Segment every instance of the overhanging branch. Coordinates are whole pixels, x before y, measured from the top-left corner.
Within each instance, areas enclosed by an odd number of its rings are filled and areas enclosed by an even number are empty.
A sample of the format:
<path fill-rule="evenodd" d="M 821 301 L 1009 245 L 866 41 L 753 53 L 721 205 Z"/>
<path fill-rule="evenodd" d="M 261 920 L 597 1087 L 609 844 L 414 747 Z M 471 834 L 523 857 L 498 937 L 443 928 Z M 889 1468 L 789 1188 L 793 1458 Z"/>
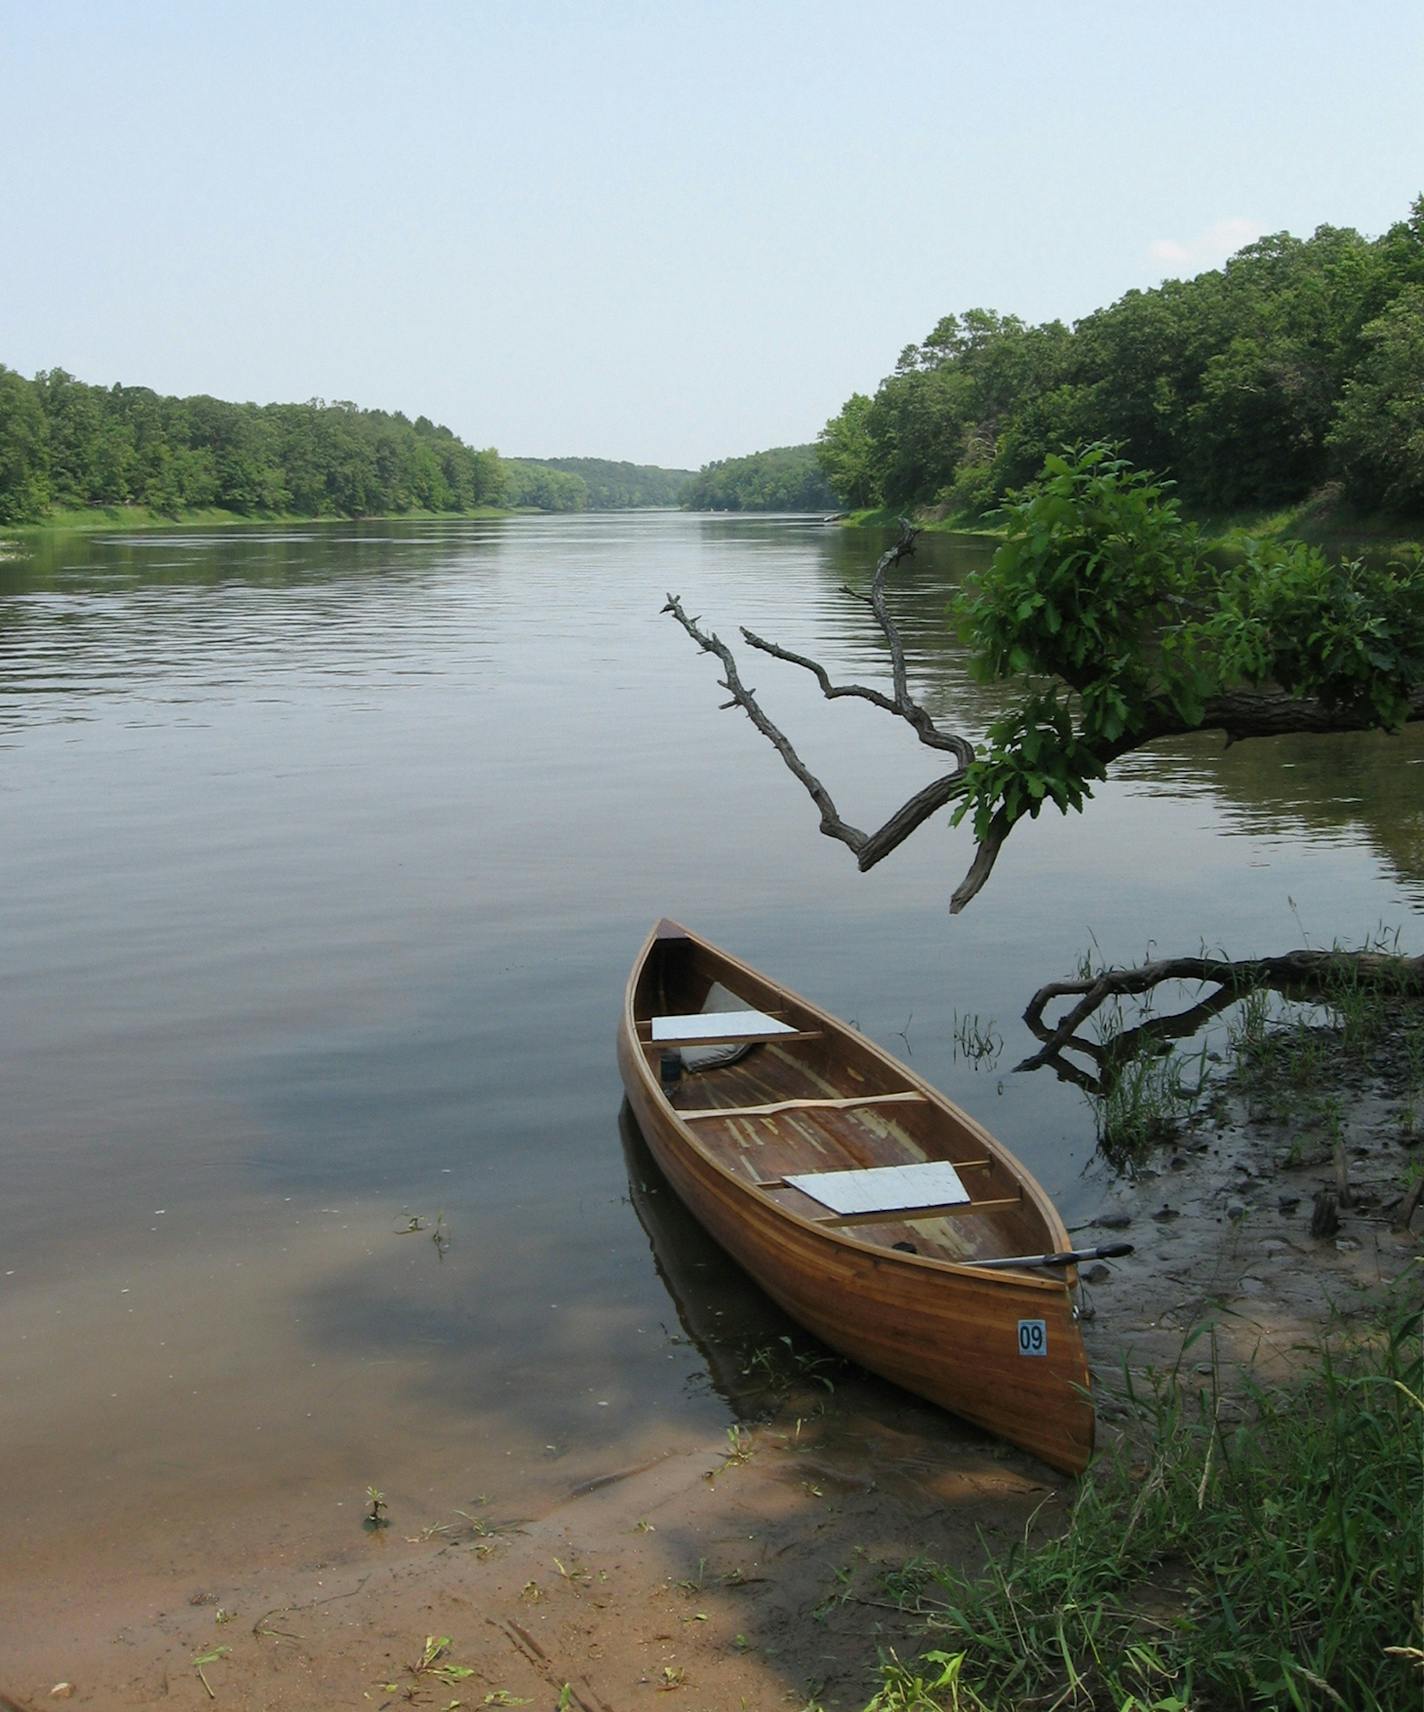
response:
<path fill-rule="evenodd" d="M 742 629 L 746 643 L 762 652 L 813 673 L 827 698 L 852 697 L 863 699 L 907 722 L 923 744 L 954 756 L 956 770 L 931 782 L 900 806 L 877 830 L 870 834 L 844 820 L 823 783 L 809 769 L 787 737 L 762 708 L 754 691 L 743 684 L 732 651 L 715 633 L 702 629 L 699 619 L 687 616 L 677 596 L 669 594 L 663 611 L 671 614 L 702 649 L 715 655 L 723 667 L 722 685 L 732 698 L 725 707 L 740 707 L 776 750 L 818 808 L 822 833 L 847 845 L 864 872 L 885 858 L 936 812 L 963 793 L 963 775 L 974 755 L 973 745 L 957 734 L 941 731 L 924 708 L 910 695 L 903 645 L 887 603 L 885 583 L 889 570 L 912 551 L 916 532 L 905 525 L 900 540 L 878 560 L 867 600 L 878 621 L 891 656 L 893 695 L 859 684 L 835 685 L 821 664 Z"/>
<path fill-rule="evenodd" d="M 859 698 L 909 724 L 921 744 L 953 757 L 954 768 L 912 796 L 874 832 L 868 833 L 844 820 L 827 790 L 740 678 L 732 650 L 685 613 L 676 596 L 669 595 L 665 606 L 699 646 L 720 659 L 731 706 L 741 707 L 817 805 L 822 833 L 847 845 L 863 872 L 884 859 L 937 811 L 965 795 L 965 773 L 975 758 L 975 747 L 960 734 L 942 730 L 910 692 L 904 646 L 888 604 L 887 576 L 913 549 L 917 532 L 904 523 L 900 539 L 877 562 L 867 594 L 843 591 L 872 610 L 890 656 L 892 692 L 857 683 L 835 684 L 821 662 L 741 628 L 747 646 L 812 674 L 826 699 Z M 1140 708 L 1131 729 L 1112 740 L 1087 745 L 1104 770 L 1124 755 L 1163 739 L 1219 730 L 1229 743 L 1292 733 L 1323 735 L 1379 729 L 1379 718 L 1367 704 L 1335 707 L 1321 700 L 1298 697 L 1270 684 L 1226 689 L 1206 701 L 1200 719 L 1188 723 L 1164 694 Z M 1016 823 L 1001 806 L 977 844 L 972 865 L 950 898 L 950 913 L 960 912 L 988 881 L 1003 844 Z M 1424 684 L 1412 689 L 1405 712 L 1405 722 L 1424 720 Z M 1061 680 L 1072 693 L 1085 694 L 1101 667 L 1094 665 L 1079 682 L 1066 676 Z"/>

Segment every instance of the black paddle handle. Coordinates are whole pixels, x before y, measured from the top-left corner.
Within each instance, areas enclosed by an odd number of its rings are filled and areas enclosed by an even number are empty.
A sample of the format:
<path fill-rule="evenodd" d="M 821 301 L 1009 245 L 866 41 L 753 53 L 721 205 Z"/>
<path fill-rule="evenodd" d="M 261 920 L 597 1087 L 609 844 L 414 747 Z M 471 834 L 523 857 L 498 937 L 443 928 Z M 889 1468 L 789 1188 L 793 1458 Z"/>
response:
<path fill-rule="evenodd" d="M 965 1264 L 983 1269 L 1021 1270 L 1053 1266 L 1063 1266 L 1097 1260 L 1118 1258 L 1133 1253 L 1133 1244 L 1125 1242 L 1113 1242 L 1086 1249 L 1077 1249 L 1039 1255 L 1030 1255 L 966 1262 Z"/>

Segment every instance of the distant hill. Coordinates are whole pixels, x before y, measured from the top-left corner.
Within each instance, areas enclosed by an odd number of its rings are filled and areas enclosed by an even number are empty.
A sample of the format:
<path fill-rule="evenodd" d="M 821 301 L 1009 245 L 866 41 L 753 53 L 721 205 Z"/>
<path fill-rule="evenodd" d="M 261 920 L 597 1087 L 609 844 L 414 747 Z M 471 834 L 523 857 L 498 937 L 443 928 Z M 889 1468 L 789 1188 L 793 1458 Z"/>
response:
<path fill-rule="evenodd" d="M 838 503 L 818 463 L 816 447 L 809 445 L 776 448 L 706 464 L 687 490 L 681 503 L 687 509 L 741 511 L 822 511 L 834 509 Z"/>
<path fill-rule="evenodd" d="M 595 458 L 562 457 L 558 458 L 521 458 L 516 461 L 526 466 L 560 472 L 581 479 L 587 491 L 586 504 L 580 509 L 613 510 L 653 507 L 679 507 L 694 476 L 694 471 L 657 467 Z"/>

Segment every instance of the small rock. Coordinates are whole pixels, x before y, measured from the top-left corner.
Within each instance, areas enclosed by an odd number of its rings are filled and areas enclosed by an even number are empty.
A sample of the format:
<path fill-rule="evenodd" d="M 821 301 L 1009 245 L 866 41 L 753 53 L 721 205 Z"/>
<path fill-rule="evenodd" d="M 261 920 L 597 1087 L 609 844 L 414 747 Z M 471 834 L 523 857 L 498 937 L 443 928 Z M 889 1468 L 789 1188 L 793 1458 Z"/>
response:
<path fill-rule="evenodd" d="M 1313 1201 L 1310 1234 L 1317 1239 L 1326 1239 L 1334 1236 L 1340 1227 L 1336 1197 L 1331 1191 L 1323 1189 L 1316 1193 Z"/>
<path fill-rule="evenodd" d="M 1280 1239 L 1268 1239 L 1261 1244 L 1262 1253 L 1270 1255 L 1280 1254 L 1288 1251 L 1290 1245 Z"/>
<path fill-rule="evenodd" d="M 56 1698 L 71 1698 L 75 1692 L 73 1684 L 67 1681 L 60 1681 L 50 1691 L 50 1696 Z"/>
<path fill-rule="evenodd" d="M 1300 1203 L 1300 1196 L 1285 1195 L 1278 1198 L 1278 1210 L 1284 1215 L 1289 1215 L 1295 1212 Z"/>
<path fill-rule="evenodd" d="M 1358 1240 L 1348 1237 L 1343 1237 L 1336 1240 L 1335 1245 L 1337 1251 L 1344 1253 L 1358 1252 L 1361 1246 Z"/>
<path fill-rule="evenodd" d="M 1105 1263 L 1099 1262 L 1089 1267 L 1083 1274 L 1084 1281 L 1093 1284 L 1098 1284 L 1110 1281 L 1112 1274 L 1111 1270 Z"/>
<path fill-rule="evenodd" d="M 1241 1295 L 1258 1296 L 1266 1293 L 1266 1285 L 1261 1279 L 1251 1276 L 1244 1276 L 1238 1282 L 1237 1289 Z"/>
<path fill-rule="evenodd" d="M 1178 1154 L 1171 1157 L 1169 1164 L 1171 1170 L 1176 1171 L 1180 1171 L 1186 1169 L 1188 1162 L 1186 1158 L 1182 1155 Z"/>
<path fill-rule="evenodd" d="M 1129 1228 L 1132 1222 L 1131 1216 L 1127 1212 L 1115 1211 L 1109 1211 L 1101 1214 L 1095 1222 L 1098 1227 L 1110 1230 L 1119 1230 Z"/>
<path fill-rule="evenodd" d="M 1162 1222 L 1173 1220 L 1181 1216 L 1179 1210 L 1165 1204 L 1160 1208 L 1151 1214 L 1153 1221 Z"/>
<path fill-rule="evenodd" d="M 1211 1375 L 1214 1371 L 1213 1365 L 1209 1362 L 1200 1362 L 1195 1365 L 1195 1372 L 1200 1375 L 1207 1376 Z"/>
<path fill-rule="evenodd" d="M 1250 1209 L 1247 1204 L 1239 1200 L 1233 1200 L 1228 1202 L 1225 1210 L 1228 1218 L 1235 1222 L 1242 1220 L 1248 1216 Z"/>

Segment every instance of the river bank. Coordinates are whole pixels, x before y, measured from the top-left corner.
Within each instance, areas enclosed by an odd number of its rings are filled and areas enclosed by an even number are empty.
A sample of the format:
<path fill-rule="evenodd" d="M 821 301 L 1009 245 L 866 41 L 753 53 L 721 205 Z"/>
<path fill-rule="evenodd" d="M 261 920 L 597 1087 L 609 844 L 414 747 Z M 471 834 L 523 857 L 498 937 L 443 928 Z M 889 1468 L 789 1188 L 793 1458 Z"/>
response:
<path fill-rule="evenodd" d="M 1188 515 L 1210 539 L 1232 547 L 1251 540 L 1277 542 L 1301 540 L 1342 556 L 1357 554 L 1413 556 L 1424 552 L 1424 536 L 1418 519 L 1357 512 L 1343 505 L 1337 493 L 1327 490 L 1288 506 L 1250 509 L 1218 514 Z M 927 532 L 1001 539 L 1005 531 L 994 514 L 941 506 L 910 508 L 881 507 L 845 512 L 835 519 L 851 528 L 896 528 L 906 514 L 917 529 Z"/>
<path fill-rule="evenodd" d="M 201 528 L 231 528 L 321 524 L 346 525 L 382 522 L 456 521 L 521 515 L 520 509 L 486 506 L 459 512 L 434 512 L 416 509 L 402 513 L 349 516 L 272 513 L 240 513 L 218 507 L 181 508 L 172 514 L 155 511 L 152 507 L 128 504 L 57 510 L 41 521 L 6 525 L 0 529 L 0 543 L 64 533 L 90 533 L 115 529 L 153 531 Z"/>
<path fill-rule="evenodd" d="M 875 1690 L 877 1657 L 948 1645 L 942 1628 L 926 1638 L 919 1596 L 926 1564 L 948 1564 L 971 1574 L 1032 1530 L 1042 1540 L 1062 1530 L 1080 1486 L 854 1370 L 826 1365 L 808 1349 L 768 1353 L 760 1417 L 717 1440 L 669 1439 L 633 1467 L 611 1466 L 536 1517 L 505 1517 L 494 1500 L 468 1499 L 441 1525 L 412 1531 L 395 1509 L 384 1527 L 353 1528 L 350 1549 L 318 1561 L 282 1561 L 254 1544 L 251 1568 L 178 1589 L 153 1573 L 96 1590 L 78 1577 L 67 1598 L 31 1612 L 7 1645 L 5 1690 L 27 1712 L 58 1697 L 113 1711 L 164 1704 L 310 1712 L 349 1707 L 526 1705 L 620 1712 L 680 1703 L 707 1712 L 794 1707 L 856 1712 Z M 1174 1142 L 1113 1191 L 1083 1233 L 1086 1241 L 1126 1235 L 1135 1253 L 1087 1274 L 1085 1331 L 1098 1398 L 1100 1447 L 1108 1458 L 1135 1445 L 1128 1388 L 1148 1389 L 1168 1372 L 1212 1393 L 1219 1421 L 1246 1420 L 1253 1385 L 1295 1382 L 1327 1331 L 1339 1341 L 1366 1324 L 1381 1291 L 1414 1266 L 1418 1240 L 1398 1227 L 1403 1180 L 1420 1132 L 1416 1067 L 1403 1049 L 1335 1063 L 1326 1085 L 1341 1112 L 1351 1200 L 1330 1236 L 1310 1235 L 1316 1194 L 1338 1188 L 1336 1153 L 1287 1100 L 1264 1098 L 1260 1084 L 1232 1077 Z"/>

